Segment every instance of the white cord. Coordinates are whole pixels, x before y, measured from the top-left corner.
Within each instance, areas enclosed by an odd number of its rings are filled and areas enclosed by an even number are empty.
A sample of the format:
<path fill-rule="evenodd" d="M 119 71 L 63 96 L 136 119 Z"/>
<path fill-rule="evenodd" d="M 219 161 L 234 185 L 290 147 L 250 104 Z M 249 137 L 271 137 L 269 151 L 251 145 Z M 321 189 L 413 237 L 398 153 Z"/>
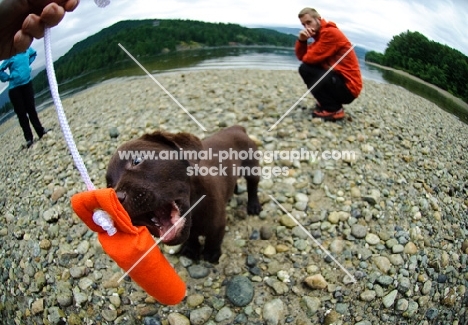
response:
<path fill-rule="evenodd" d="M 53 64 L 50 42 L 50 28 L 45 28 L 44 41 L 46 64 L 46 69 L 52 97 L 53 98 L 61 128 L 65 139 L 71 153 L 76 166 L 88 189 L 89 190 L 94 190 L 95 188 L 90 178 L 85 165 L 84 164 L 78 151 L 75 143 L 61 102 Z"/>
<path fill-rule="evenodd" d="M 107 232 L 109 236 L 110 236 L 114 235 L 117 231 L 114 225 L 113 221 L 110 217 L 105 211 L 101 210 L 96 210 L 93 215 L 93 220 L 95 223 L 103 228 L 103 230 Z"/>
<path fill-rule="evenodd" d="M 72 135 L 61 101 L 58 89 L 51 51 L 50 38 L 50 28 L 45 28 L 44 41 L 46 64 L 46 68 L 51 94 L 55 105 L 58 118 L 65 140 L 71 153 L 76 166 L 89 191 L 96 189 L 90 178 L 85 165 L 79 153 Z M 114 226 L 113 221 L 107 213 L 101 210 L 94 211 L 93 220 L 94 222 L 99 225 L 111 236 L 117 232 Z"/>

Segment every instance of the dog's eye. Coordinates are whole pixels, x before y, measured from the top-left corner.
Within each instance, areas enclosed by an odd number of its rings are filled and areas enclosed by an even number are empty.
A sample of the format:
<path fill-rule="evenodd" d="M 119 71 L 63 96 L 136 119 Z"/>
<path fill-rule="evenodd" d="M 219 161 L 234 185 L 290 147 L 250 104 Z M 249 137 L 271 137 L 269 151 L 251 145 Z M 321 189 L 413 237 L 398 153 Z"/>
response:
<path fill-rule="evenodd" d="M 132 166 L 136 166 L 143 162 L 143 159 L 141 157 L 137 157 L 133 159 L 132 162 Z"/>

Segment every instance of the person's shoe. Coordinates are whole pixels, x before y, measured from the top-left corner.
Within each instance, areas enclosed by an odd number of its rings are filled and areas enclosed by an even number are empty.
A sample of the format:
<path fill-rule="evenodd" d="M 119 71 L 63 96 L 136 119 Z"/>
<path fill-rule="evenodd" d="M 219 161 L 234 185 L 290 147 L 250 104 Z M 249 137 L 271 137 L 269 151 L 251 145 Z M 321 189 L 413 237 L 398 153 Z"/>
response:
<path fill-rule="evenodd" d="M 327 118 L 332 116 L 335 112 L 332 112 L 324 110 L 317 108 L 312 112 L 312 116 L 318 118 Z"/>
<path fill-rule="evenodd" d="M 341 108 L 341 109 L 335 112 L 334 113 L 329 119 L 329 120 L 334 121 L 341 120 L 345 118 L 345 113 L 343 108 Z"/>
<path fill-rule="evenodd" d="M 30 148 L 33 144 L 33 140 L 28 140 L 26 143 L 26 148 Z"/>
<path fill-rule="evenodd" d="M 316 108 L 313 109 L 312 113 L 312 117 L 317 118 L 323 117 L 322 116 L 324 111 L 323 111 L 320 109 L 316 107 Z"/>
<path fill-rule="evenodd" d="M 337 111 L 333 112 L 331 112 L 323 110 L 314 110 L 312 114 L 312 116 L 317 118 L 321 118 L 328 121 L 334 121 L 343 119 L 345 116 L 344 109 L 342 108 Z"/>
<path fill-rule="evenodd" d="M 52 130 L 49 128 L 44 128 L 42 135 L 39 136 L 39 140 L 40 139 L 46 134 Z"/>

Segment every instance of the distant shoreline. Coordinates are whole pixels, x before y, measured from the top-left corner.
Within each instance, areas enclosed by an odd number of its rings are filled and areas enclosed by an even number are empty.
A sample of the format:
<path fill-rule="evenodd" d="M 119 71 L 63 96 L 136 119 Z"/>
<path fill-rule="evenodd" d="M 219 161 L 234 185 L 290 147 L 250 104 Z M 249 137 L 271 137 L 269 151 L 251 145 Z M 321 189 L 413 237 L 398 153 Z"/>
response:
<path fill-rule="evenodd" d="M 366 64 L 385 70 L 394 72 L 408 78 L 425 85 L 435 90 L 440 94 L 449 99 L 454 101 L 458 105 L 468 114 L 468 104 L 459 98 L 453 95 L 447 91 L 427 82 L 419 78 L 404 71 L 381 65 L 371 62 L 365 61 Z"/>

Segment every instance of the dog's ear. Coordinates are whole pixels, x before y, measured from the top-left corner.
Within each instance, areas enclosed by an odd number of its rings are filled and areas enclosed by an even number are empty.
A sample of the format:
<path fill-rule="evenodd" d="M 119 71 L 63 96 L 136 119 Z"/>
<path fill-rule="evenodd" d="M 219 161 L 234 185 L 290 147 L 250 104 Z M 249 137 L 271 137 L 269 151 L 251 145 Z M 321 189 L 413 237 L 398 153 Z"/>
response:
<path fill-rule="evenodd" d="M 176 150 L 180 152 L 196 152 L 197 154 L 186 154 L 187 160 L 191 165 L 193 165 L 199 162 L 198 155 L 198 152 L 203 149 L 201 141 L 199 138 L 192 134 L 183 132 L 177 133 L 171 133 L 163 131 L 157 131 L 150 134 L 146 134 L 141 137 L 142 140 L 166 144 L 172 147 Z"/>

